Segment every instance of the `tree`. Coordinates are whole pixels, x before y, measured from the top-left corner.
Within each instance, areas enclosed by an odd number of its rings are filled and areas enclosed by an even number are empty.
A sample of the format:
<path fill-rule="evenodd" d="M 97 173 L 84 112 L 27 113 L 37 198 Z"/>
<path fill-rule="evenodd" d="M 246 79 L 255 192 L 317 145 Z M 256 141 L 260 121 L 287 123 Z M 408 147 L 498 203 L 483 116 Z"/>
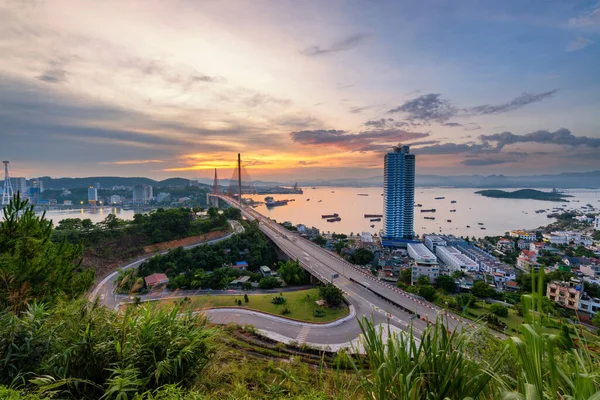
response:
<path fill-rule="evenodd" d="M 358 248 L 350 257 L 350 261 L 355 264 L 358 265 L 365 265 L 371 263 L 374 257 L 374 253 L 371 251 L 367 249 L 363 248 Z"/>
<path fill-rule="evenodd" d="M 406 284 L 411 284 L 412 270 L 409 266 L 409 268 L 402 269 L 400 272 L 399 283 L 400 281 Z"/>
<path fill-rule="evenodd" d="M 447 292 L 450 293 L 454 293 L 456 290 L 456 284 L 454 279 L 450 276 L 442 274 L 437 277 L 436 282 L 437 287 L 443 289 Z"/>
<path fill-rule="evenodd" d="M 592 320 L 591 320 L 593 325 L 599 328 L 600 328 L 600 313 L 598 312 L 593 316 Z"/>
<path fill-rule="evenodd" d="M 262 289 L 271 289 L 276 288 L 280 286 L 280 280 L 275 277 L 271 276 L 267 276 L 267 277 L 262 278 L 259 283 L 259 288 Z"/>
<path fill-rule="evenodd" d="M 420 275 L 417 280 L 417 284 L 420 285 L 430 285 L 430 281 L 428 276 L 424 275 Z"/>
<path fill-rule="evenodd" d="M 343 302 L 343 294 L 341 290 L 329 282 L 328 284 L 319 287 L 319 294 L 322 299 L 325 300 L 330 307 L 336 307 L 340 306 Z"/>
<path fill-rule="evenodd" d="M 279 276 L 285 281 L 287 285 L 300 285 L 304 284 L 308 282 L 310 277 L 308 273 L 300 266 L 298 260 L 294 261 L 280 262 L 278 272 Z"/>
<path fill-rule="evenodd" d="M 347 242 L 345 240 L 341 240 L 334 243 L 334 250 L 339 254 L 341 254 L 343 249 L 347 246 Z"/>
<path fill-rule="evenodd" d="M 422 297 L 429 301 L 433 301 L 437 298 L 437 294 L 434 287 L 430 285 L 423 285 L 418 287 L 418 295 Z"/>
<path fill-rule="evenodd" d="M 483 281 L 477 281 L 473 284 L 472 293 L 473 295 L 480 298 L 486 298 L 491 297 L 493 296 L 495 291 L 485 282 Z"/>
<path fill-rule="evenodd" d="M 46 219 L 45 215 L 37 216 L 27 200 L 23 201 L 17 194 L 4 209 L 4 219 L 0 223 L 0 308 L 10 308 L 16 312 L 21 311 L 31 301 L 45 302 L 52 301 L 61 294 L 69 298 L 74 298 L 85 292 L 94 282 L 94 271 L 81 268 L 82 245 L 76 246 L 69 244 L 64 240 L 57 244 L 51 241 L 52 231 L 52 221 Z"/>
<path fill-rule="evenodd" d="M 244 301 L 245 303 L 249 303 L 249 298 L 247 294 L 244 294 Z"/>
<path fill-rule="evenodd" d="M 234 220 L 240 220 L 242 215 L 241 216 L 241 211 L 239 208 L 231 207 L 224 210 L 224 215 L 225 215 L 227 219 Z"/>
<path fill-rule="evenodd" d="M 312 240 L 314 243 L 320 246 L 324 246 L 327 242 L 327 241 L 323 236 L 319 235 L 315 237 Z"/>
<path fill-rule="evenodd" d="M 210 207 L 207 212 L 208 216 L 211 218 L 215 218 L 219 213 L 219 212 L 218 208 L 214 207 Z"/>
<path fill-rule="evenodd" d="M 490 311 L 497 316 L 502 317 L 506 317 L 508 316 L 509 312 L 508 308 L 500 304 L 492 304 L 490 307 Z"/>

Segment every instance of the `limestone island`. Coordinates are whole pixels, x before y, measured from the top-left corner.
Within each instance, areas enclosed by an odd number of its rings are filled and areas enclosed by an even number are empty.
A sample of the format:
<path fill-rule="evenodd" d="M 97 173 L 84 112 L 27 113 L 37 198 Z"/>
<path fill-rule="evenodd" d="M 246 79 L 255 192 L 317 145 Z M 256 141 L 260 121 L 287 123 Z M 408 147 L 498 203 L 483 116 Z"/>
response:
<path fill-rule="evenodd" d="M 559 202 L 569 202 L 565 199 L 573 196 L 564 194 L 556 191 L 546 192 L 533 189 L 523 189 L 510 192 L 502 190 L 481 190 L 474 193 L 487 197 L 498 198 L 521 199 L 528 199 Z"/>

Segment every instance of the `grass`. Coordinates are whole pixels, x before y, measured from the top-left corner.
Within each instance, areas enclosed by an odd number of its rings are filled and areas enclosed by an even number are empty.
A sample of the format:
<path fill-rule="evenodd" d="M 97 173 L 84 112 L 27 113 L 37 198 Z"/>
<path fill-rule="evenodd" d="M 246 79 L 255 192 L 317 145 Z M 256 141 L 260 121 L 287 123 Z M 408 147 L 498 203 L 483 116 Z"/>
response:
<path fill-rule="evenodd" d="M 330 308 L 318 306 L 315 301 L 319 300 L 319 291 L 316 287 L 312 289 L 303 290 L 292 292 L 283 292 L 283 296 L 286 300 L 285 304 L 276 305 L 270 301 L 279 294 L 248 294 L 249 302 L 245 303 L 243 295 L 207 295 L 191 296 L 187 306 L 195 310 L 218 307 L 230 307 L 234 306 L 244 308 L 265 312 L 303 321 L 312 322 L 330 322 L 343 317 L 349 314 L 349 308 L 345 306 L 338 308 Z M 175 302 L 179 304 L 182 299 L 170 299 L 158 301 L 162 305 L 171 305 Z M 324 317 L 316 317 L 312 314 L 316 309 L 320 309 L 326 312 Z M 291 312 L 282 316 L 282 310 L 286 307 Z M 241 300 L 241 306 L 236 304 L 236 300 Z"/>

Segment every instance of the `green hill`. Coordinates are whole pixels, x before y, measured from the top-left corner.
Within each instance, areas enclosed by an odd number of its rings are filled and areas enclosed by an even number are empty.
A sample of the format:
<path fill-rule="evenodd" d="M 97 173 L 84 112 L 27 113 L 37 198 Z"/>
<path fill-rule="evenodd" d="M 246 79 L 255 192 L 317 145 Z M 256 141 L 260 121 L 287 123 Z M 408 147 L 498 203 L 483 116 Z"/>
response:
<path fill-rule="evenodd" d="M 500 190 L 481 190 L 474 193 L 487 197 L 498 198 L 521 199 L 529 199 L 546 201 L 565 202 L 569 201 L 564 198 L 573 197 L 556 191 L 546 192 L 533 189 L 522 189 L 511 192 Z"/>

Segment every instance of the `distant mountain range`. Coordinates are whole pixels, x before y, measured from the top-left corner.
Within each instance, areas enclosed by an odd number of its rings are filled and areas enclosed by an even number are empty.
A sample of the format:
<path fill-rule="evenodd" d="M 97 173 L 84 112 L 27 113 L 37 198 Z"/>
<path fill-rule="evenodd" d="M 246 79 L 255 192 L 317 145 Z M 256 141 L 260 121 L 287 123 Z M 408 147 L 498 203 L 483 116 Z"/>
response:
<path fill-rule="evenodd" d="M 43 182 L 44 189 L 59 189 L 64 188 L 69 189 L 90 187 L 96 183 L 100 183 L 100 188 L 111 188 L 114 186 L 123 186 L 150 185 L 154 187 L 181 187 L 189 185 L 190 180 L 183 178 L 170 178 L 165 180 L 159 181 L 147 178 L 139 177 L 111 177 L 101 176 L 99 177 L 71 178 L 60 178 L 42 177 L 38 178 Z"/>
<path fill-rule="evenodd" d="M 536 175 L 520 176 L 492 175 L 487 176 L 477 175 L 444 176 L 436 175 L 416 175 L 416 185 L 420 187 L 446 187 L 469 188 L 560 188 L 564 189 L 571 188 L 600 188 L 600 171 Z M 383 185 L 383 176 L 375 176 L 370 178 L 352 179 L 310 180 L 296 182 L 301 186 L 326 186 L 349 187 L 377 187 Z M 271 186 L 275 185 L 292 186 L 296 181 L 278 182 L 253 181 L 254 186 Z M 199 181 L 208 184 L 212 184 L 212 179 L 200 179 Z M 220 184 L 224 186 L 229 185 L 229 180 L 219 180 Z"/>
<path fill-rule="evenodd" d="M 434 175 L 416 175 L 416 185 L 420 187 L 490 188 L 600 188 L 600 170 L 580 173 L 568 173 L 520 176 L 491 175 L 487 176 L 477 175 L 446 176 Z M 45 188 L 51 189 L 88 187 L 96 182 L 100 183 L 101 188 L 110 188 L 114 186 L 133 186 L 143 184 L 151 185 L 157 187 L 179 187 L 189 185 L 190 180 L 183 178 L 171 178 L 161 181 L 140 177 L 97 177 L 75 178 L 61 178 L 41 177 Z M 360 187 L 377 187 L 383 185 L 383 176 L 375 176 L 370 178 L 353 179 L 307 180 L 297 182 L 300 187 L 315 186 Z M 294 186 L 295 181 L 284 182 L 255 180 L 251 183 L 255 186 Z M 197 181 L 204 185 L 212 186 L 212 179 L 202 178 Z M 231 180 L 223 179 L 218 182 L 223 186 L 228 186 Z"/>

